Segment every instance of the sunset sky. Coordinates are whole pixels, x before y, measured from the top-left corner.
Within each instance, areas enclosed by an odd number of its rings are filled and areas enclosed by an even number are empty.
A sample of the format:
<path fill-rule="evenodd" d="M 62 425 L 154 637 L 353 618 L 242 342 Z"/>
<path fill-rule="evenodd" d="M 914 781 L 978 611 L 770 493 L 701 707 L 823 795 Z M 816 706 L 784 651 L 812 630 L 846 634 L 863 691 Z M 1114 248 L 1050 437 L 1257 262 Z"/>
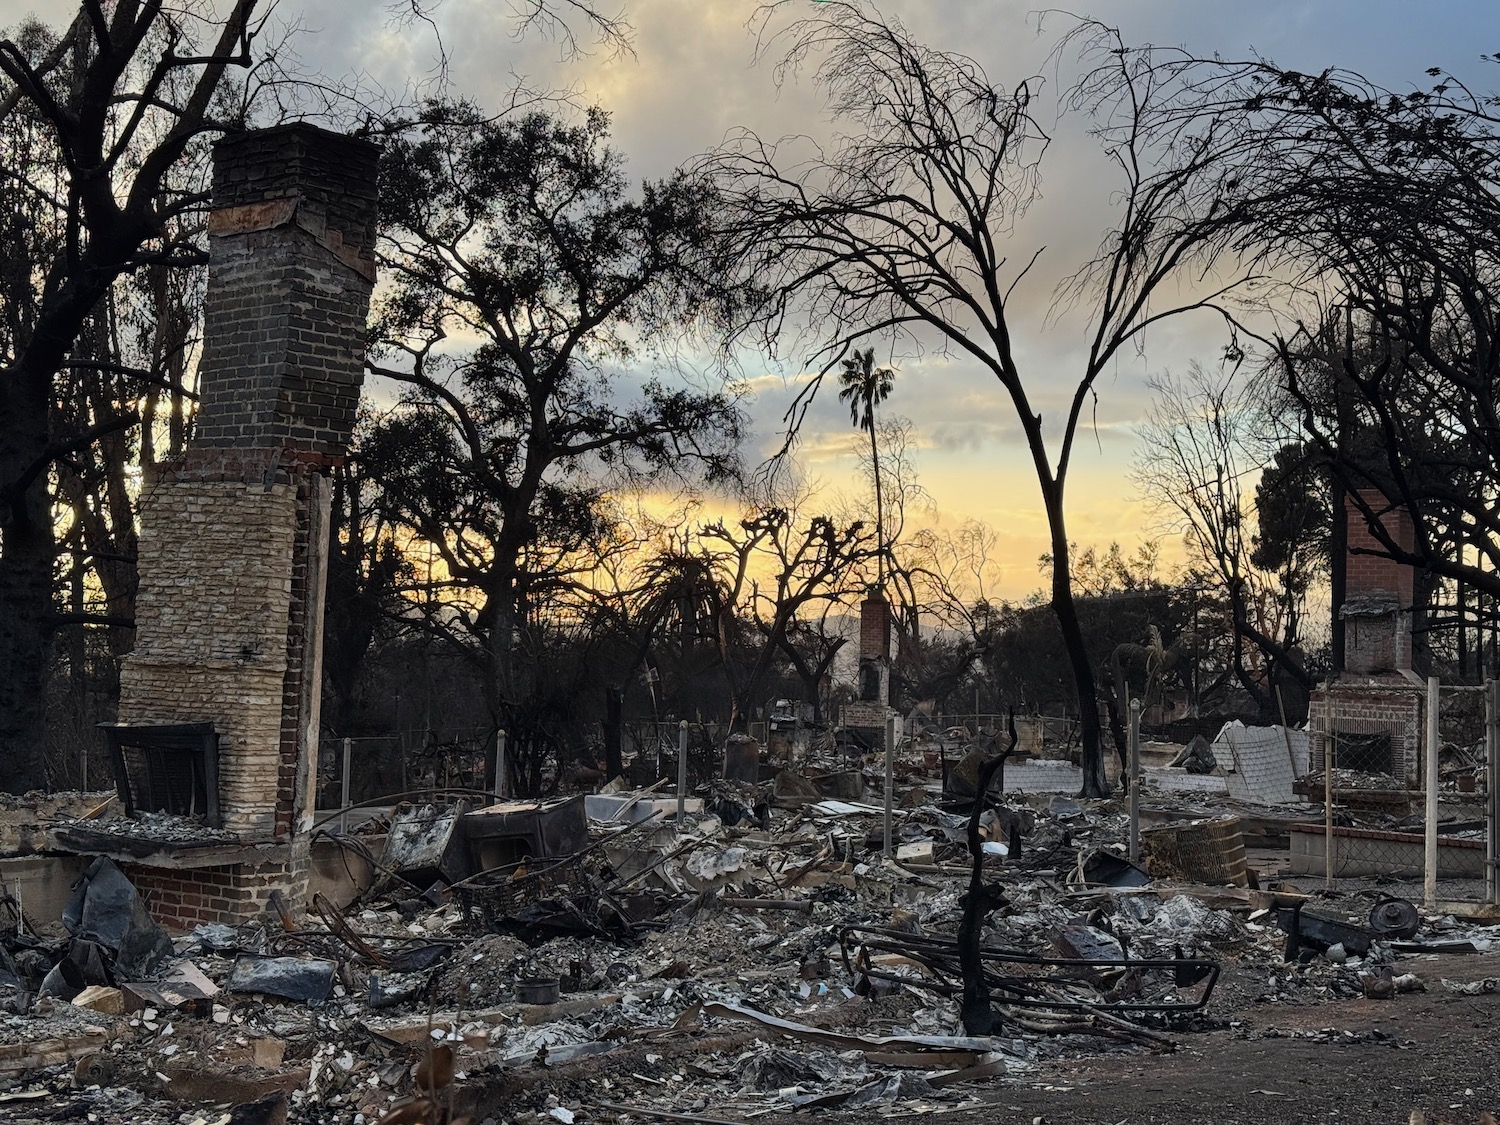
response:
<path fill-rule="evenodd" d="M 796 133 L 826 138 L 830 124 L 809 81 L 777 89 L 768 67 L 751 65 L 753 42 L 745 24 L 756 5 L 738 0 L 615 0 L 634 27 L 634 56 L 561 59 L 557 45 L 538 38 L 516 41 L 504 0 L 443 0 L 434 12 L 456 91 L 497 107 L 519 74 L 538 86 L 569 87 L 612 112 L 614 138 L 635 177 L 660 177 L 742 125 L 770 137 Z M 1444 66 L 1481 88 L 1495 88 L 1500 72 L 1477 56 L 1500 49 L 1494 0 L 1414 3 L 1383 0 L 1098 0 L 1074 9 L 1115 23 L 1127 42 L 1177 45 L 1239 58 L 1253 51 L 1297 70 L 1349 67 L 1398 89 L 1422 82 L 1428 66 Z M 913 420 L 919 444 L 918 469 L 944 527 L 977 517 L 1001 532 L 1001 595 L 1022 597 L 1040 583 L 1035 560 L 1045 548 L 1045 527 L 1034 477 L 1013 416 L 993 380 L 968 363 L 932 356 L 902 365 L 888 409 Z M 1017 259 L 1045 246 L 1040 268 L 1013 310 L 1023 369 L 1044 417 L 1070 391 L 1079 369 L 1080 318 L 1043 325 L 1055 281 L 1085 261 L 1109 226 L 1113 178 L 1088 139 L 1063 125 L 1043 164 L 1043 198 L 1015 235 Z M 1127 478 L 1136 446 L 1134 427 L 1149 402 L 1143 382 L 1147 372 L 1181 371 L 1193 357 L 1212 363 L 1225 337 L 1213 319 L 1166 322 L 1101 386 L 1096 426 L 1080 436 L 1068 498 L 1072 537 L 1083 546 L 1119 540 L 1126 549 L 1158 531 Z M 374 0 L 282 0 L 276 17 L 302 26 L 296 42 L 306 64 L 330 76 L 360 71 L 390 90 L 434 73 L 439 55 L 432 31 L 392 23 L 392 5 Z M 931 46 L 970 53 L 1000 86 L 1039 72 L 1066 17 L 1038 17 L 1035 4 L 1005 0 L 890 0 L 881 7 Z M 801 454 L 806 474 L 830 490 L 849 489 L 855 448 L 846 410 L 829 387 L 808 418 Z M 796 355 L 775 367 L 749 355 L 743 372 L 754 389 L 757 452 L 775 445 L 779 419 L 800 373 Z M 0 0 L 0 20 L 9 25 L 29 10 L 48 15 L 46 3 Z M 1068 76 L 1048 72 L 1051 96 Z"/>

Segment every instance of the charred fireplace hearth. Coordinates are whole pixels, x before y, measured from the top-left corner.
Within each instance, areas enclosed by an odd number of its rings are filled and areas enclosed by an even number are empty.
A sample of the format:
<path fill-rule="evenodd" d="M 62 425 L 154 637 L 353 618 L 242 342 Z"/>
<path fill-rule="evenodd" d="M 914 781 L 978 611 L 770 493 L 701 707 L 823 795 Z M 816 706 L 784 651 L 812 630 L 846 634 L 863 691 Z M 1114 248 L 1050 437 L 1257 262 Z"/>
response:
<path fill-rule="evenodd" d="M 138 811 L 164 813 L 202 820 L 208 827 L 221 827 L 218 774 L 219 738 L 213 723 L 185 723 L 161 725 L 106 725 L 104 729 L 114 768 L 118 794 L 128 818 Z"/>
<path fill-rule="evenodd" d="M 1392 731 L 1360 732 L 1336 728 L 1332 734 L 1335 754 L 1334 760 L 1337 768 L 1376 774 L 1395 774 L 1396 768 Z"/>

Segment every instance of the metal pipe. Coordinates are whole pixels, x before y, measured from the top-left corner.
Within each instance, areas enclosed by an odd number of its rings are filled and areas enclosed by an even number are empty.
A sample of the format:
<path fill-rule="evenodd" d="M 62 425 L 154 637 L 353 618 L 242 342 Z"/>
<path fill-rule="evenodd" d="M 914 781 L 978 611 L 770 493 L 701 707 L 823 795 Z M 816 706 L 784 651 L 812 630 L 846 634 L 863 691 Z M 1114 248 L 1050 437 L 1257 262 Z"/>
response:
<path fill-rule="evenodd" d="M 346 737 L 342 741 L 341 817 L 340 822 L 340 831 L 347 831 L 347 813 L 350 803 L 350 785 L 352 738 Z"/>
<path fill-rule="evenodd" d="M 1129 748 L 1129 858 L 1132 863 L 1138 863 L 1140 858 L 1140 727 L 1143 705 L 1140 699 L 1134 698 L 1130 701 Z"/>
<path fill-rule="evenodd" d="M 679 733 L 677 761 L 677 823 L 680 829 L 685 824 L 685 808 L 687 775 L 688 721 L 682 720 L 679 725 Z"/>
<path fill-rule="evenodd" d="M 507 796 L 508 788 L 506 773 L 507 732 L 501 728 L 496 734 L 495 777 L 494 794 L 497 800 L 502 799 Z"/>
<path fill-rule="evenodd" d="M 1294 782 L 1298 777 L 1298 767 L 1295 753 L 1290 738 L 1290 730 L 1281 687 L 1277 684 L 1275 691 L 1281 722 L 1281 727 L 1284 745 L 1288 754 L 1290 769 L 1290 776 Z"/>
<path fill-rule="evenodd" d="M 1484 686 L 1485 724 L 1486 845 L 1486 903 L 1497 903 L 1497 823 L 1500 819 L 1497 815 L 1497 796 L 1497 778 L 1500 774 L 1497 770 L 1497 723 L 1500 717 L 1496 694 L 1500 681 L 1487 679 Z"/>
<path fill-rule="evenodd" d="M 753 911 L 766 910 L 811 913 L 813 906 L 812 900 L 779 899 L 765 898 L 743 898 L 726 896 L 719 899 L 720 903 L 727 907 Z"/>
<path fill-rule="evenodd" d="M 349 811 L 365 808 L 393 807 L 402 801 L 410 799 L 431 801 L 441 797 L 460 796 L 492 797 L 492 791 L 462 787 L 434 787 L 422 789 L 399 791 L 349 805 Z M 316 831 L 344 815 L 342 810 L 334 809 L 312 824 L 310 831 Z"/>
<path fill-rule="evenodd" d="M 893 762 L 896 737 L 896 718 L 888 713 L 885 724 L 885 748 L 884 817 L 883 853 L 886 858 L 893 857 L 893 801 L 894 773 Z"/>
<path fill-rule="evenodd" d="M 1438 801 L 1439 767 L 1438 763 L 1439 715 L 1439 681 L 1434 675 L 1427 678 L 1427 702 L 1425 764 L 1424 891 L 1424 904 L 1430 910 L 1436 908 L 1437 898 L 1438 850 Z"/>
<path fill-rule="evenodd" d="M 1334 830 L 1333 813 L 1334 783 L 1334 773 L 1336 766 L 1337 741 L 1335 732 L 1326 732 L 1324 736 L 1325 820 L 1325 888 L 1331 890 L 1334 886 L 1337 842 Z"/>

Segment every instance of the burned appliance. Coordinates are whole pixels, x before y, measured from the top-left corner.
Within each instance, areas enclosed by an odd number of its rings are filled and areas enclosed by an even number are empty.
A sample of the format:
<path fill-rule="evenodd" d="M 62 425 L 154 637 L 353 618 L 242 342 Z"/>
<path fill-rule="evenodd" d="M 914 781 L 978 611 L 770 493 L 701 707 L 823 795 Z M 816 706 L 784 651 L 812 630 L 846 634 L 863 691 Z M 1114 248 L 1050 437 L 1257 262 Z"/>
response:
<path fill-rule="evenodd" d="M 514 864 L 530 858 L 561 858 L 575 853 L 588 845 L 588 830 L 584 797 L 580 795 L 559 802 L 541 803 L 501 803 L 474 811 L 463 819 L 463 832 L 475 871 L 482 871 Z"/>

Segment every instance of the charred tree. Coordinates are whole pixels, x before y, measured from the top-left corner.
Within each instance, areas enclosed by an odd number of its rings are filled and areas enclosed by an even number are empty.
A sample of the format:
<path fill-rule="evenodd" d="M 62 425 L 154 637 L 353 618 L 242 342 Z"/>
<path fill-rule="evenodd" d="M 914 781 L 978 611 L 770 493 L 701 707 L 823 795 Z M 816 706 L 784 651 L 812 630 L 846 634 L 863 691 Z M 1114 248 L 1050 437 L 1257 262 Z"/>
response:
<path fill-rule="evenodd" d="M 1026 305 L 1011 299 L 1043 251 L 1011 259 L 1018 223 L 1039 194 L 1039 170 L 1048 138 L 1031 112 L 1038 83 L 1030 78 L 1008 88 L 992 82 L 973 59 L 918 44 L 902 27 L 852 3 L 829 3 L 762 40 L 788 70 L 811 56 L 820 59 L 815 75 L 842 127 L 839 142 L 828 150 L 789 155 L 751 133 L 741 133 L 706 160 L 730 212 L 728 252 L 764 295 L 751 320 L 767 348 L 811 339 L 809 365 L 825 372 L 878 341 L 891 349 L 946 349 L 988 372 L 1015 413 L 1036 473 L 1054 560 L 1051 600 L 1068 656 L 1083 735 L 1085 796 L 1107 795 L 1093 671 L 1069 580 L 1066 491 L 1078 430 L 1096 396 L 1097 381 L 1150 325 L 1187 310 L 1216 310 L 1234 279 L 1184 299 L 1169 291 L 1185 270 L 1197 279 L 1214 270 L 1219 216 L 1204 182 L 1217 176 L 1219 152 L 1211 131 L 1189 144 L 1156 146 L 1136 127 L 1145 107 L 1172 95 L 1112 31 L 1086 23 L 1064 45 L 1081 45 L 1092 67 L 1069 100 L 1069 108 L 1086 117 L 1120 175 L 1118 224 L 1094 258 L 1063 283 L 1053 311 L 1084 305 L 1089 319 L 1083 357 L 1057 418 L 1044 419 L 1036 404 L 1043 378 L 1026 370 L 1016 343 Z M 815 380 L 789 414 L 794 424 L 818 384 Z"/>
<path fill-rule="evenodd" d="M 200 137 L 238 124 L 217 99 L 228 67 L 250 65 L 256 0 L 237 0 L 222 17 L 205 8 L 169 12 L 160 2 L 107 4 L 84 0 L 68 28 L 50 43 L 35 30 L 0 43 L 0 127 L 23 126 L 46 143 L 13 187 L 28 197 L 7 208 L 22 223 L 38 199 L 46 199 L 55 240 L 51 248 L 35 246 L 26 227 L 8 224 L 0 349 L 0 787 L 17 792 L 45 785 L 45 686 L 54 628 L 54 565 L 57 557 L 51 470 L 58 461 L 138 422 L 127 410 L 74 433 L 58 433 L 54 409 L 81 333 L 117 280 L 150 265 L 194 265 L 203 261 L 201 249 L 174 239 L 174 219 L 203 206 L 206 196 L 183 175 L 182 161 Z M 18 155 L 11 137 L 7 142 L 7 165 Z"/>
<path fill-rule="evenodd" d="M 1006 902 L 1003 890 L 999 883 L 986 884 L 984 880 L 984 851 L 979 824 L 987 803 L 988 789 L 995 775 L 1014 751 L 1018 741 L 1013 710 L 1010 715 L 1010 746 L 984 764 L 978 778 L 977 796 L 971 810 L 967 828 L 966 841 L 971 860 L 971 871 L 968 889 L 963 899 L 961 920 L 957 938 L 958 954 L 963 986 L 960 1013 L 964 1028 L 969 1035 L 984 1036 L 994 1034 L 1001 1025 L 1001 1019 L 992 1009 L 981 954 L 981 942 L 983 926 L 990 913 Z"/>
<path fill-rule="evenodd" d="M 521 744 L 537 685 L 540 608 L 559 591 L 583 589 L 616 532 L 610 489 L 666 481 L 685 487 L 734 479 L 743 424 L 736 388 L 655 377 L 633 386 L 628 372 L 639 358 L 711 317 L 724 292 L 709 247 L 718 210 L 711 184 L 683 172 L 631 191 L 620 154 L 608 145 L 608 116 L 596 108 L 573 120 L 537 111 L 494 121 L 467 103 L 432 105 L 424 122 L 388 142 L 382 163 L 382 268 L 391 288 L 374 321 L 376 371 L 406 387 L 403 398 L 366 447 L 380 466 L 381 501 L 388 516 L 434 550 L 447 574 L 443 596 L 458 607 L 467 645 L 484 668 L 490 712 Z M 467 350 L 444 344 L 456 334 L 475 341 Z"/>

